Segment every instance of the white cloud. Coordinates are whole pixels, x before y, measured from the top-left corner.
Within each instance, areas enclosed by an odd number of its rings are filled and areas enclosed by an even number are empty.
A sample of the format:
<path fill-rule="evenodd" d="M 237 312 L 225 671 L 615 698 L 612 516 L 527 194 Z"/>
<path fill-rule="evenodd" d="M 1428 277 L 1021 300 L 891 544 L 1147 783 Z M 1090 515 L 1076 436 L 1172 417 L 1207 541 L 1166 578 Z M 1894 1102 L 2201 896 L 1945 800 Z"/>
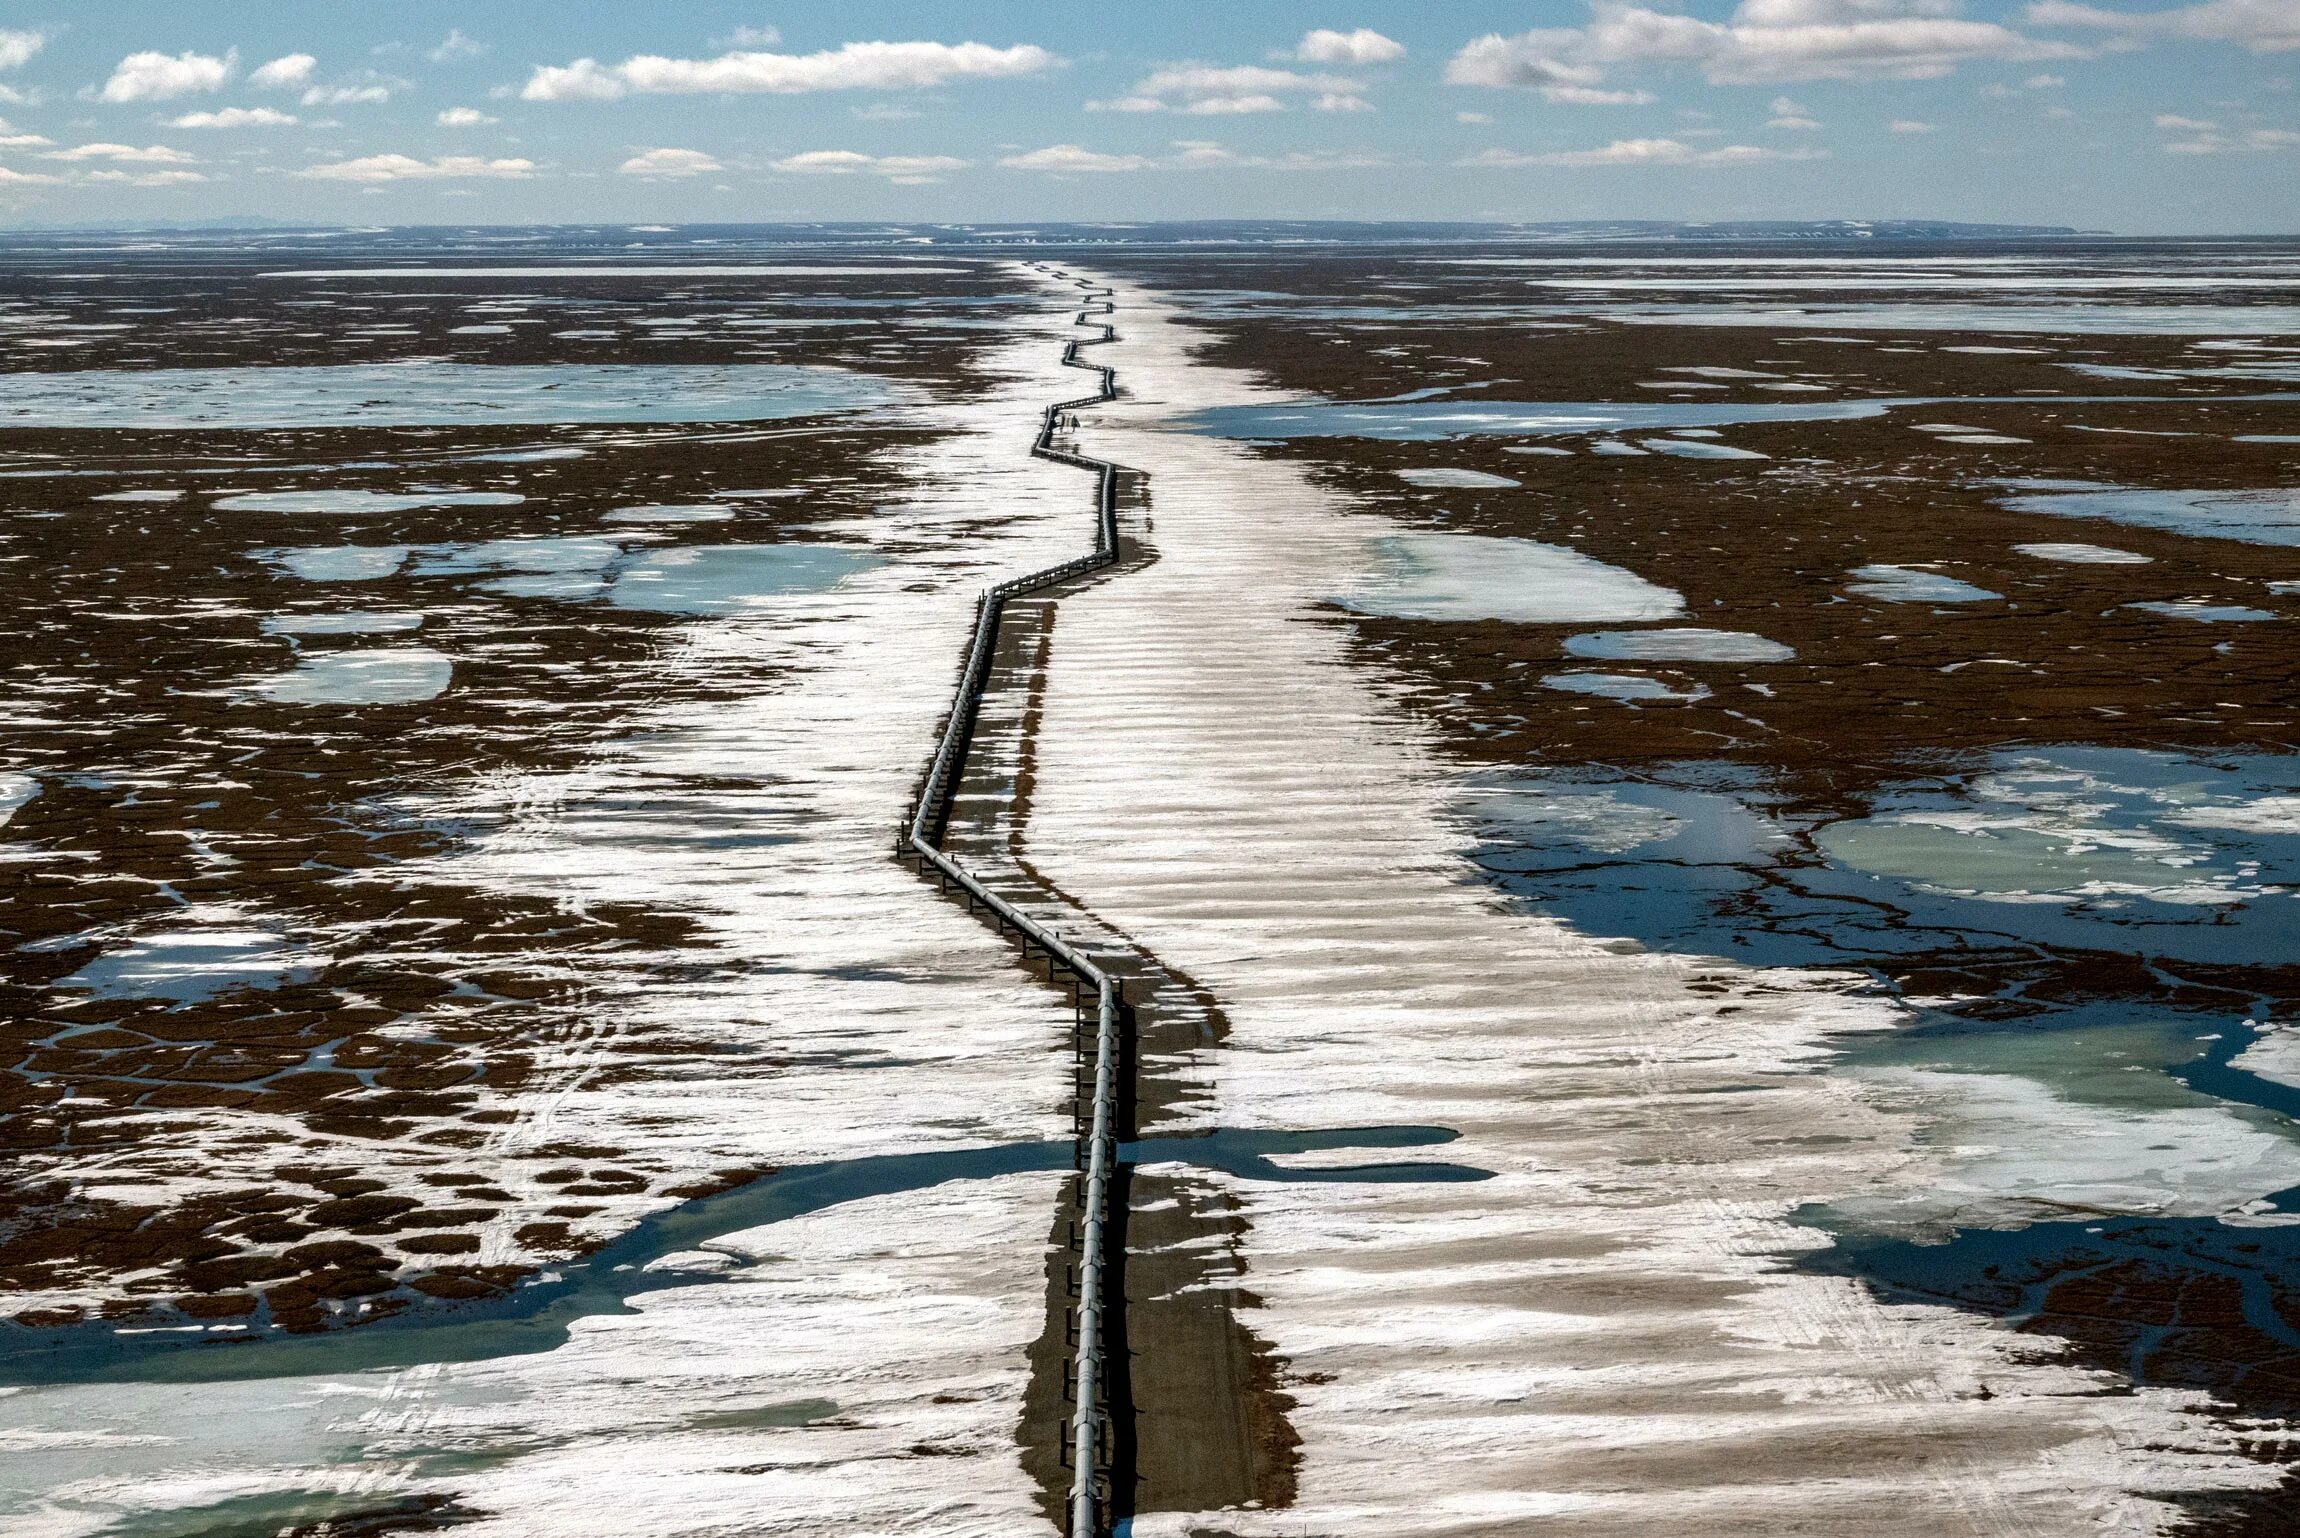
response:
<path fill-rule="evenodd" d="M 372 80 L 363 84 L 328 86 L 314 86 L 305 90 L 299 100 L 304 107 L 380 104 L 390 101 L 395 88 L 405 82 Z"/>
<path fill-rule="evenodd" d="M 850 114 L 859 121 L 904 121 L 917 119 L 923 115 L 919 111 L 890 102 L 877 102 L 866 105 L 850 108 Z"/>
<path fill-rule="evenodd" d="M 617 169 L 621 174 L 662 178 L 680 178 L 724 170 L 720 162 L 704 152 L 680 148 L 657 148 L 645 151 L 622 162 Z"/>
<path fill-rule="evenodd" d="M 930 88 L 958 80 L 1010 78 L 1058 68 L 1064 61 L 1034 44 L 1002 48 L 970 42 L 953 45 L 931 42 L 862 42 L 808 55 L 734 51 L 706 61 L 642 55 L 608 67 L 586 57 L 566 66 L 538 66 L 519 93 L 522 99 L 540 101 L 614 99 L 633 94 L 755 93 L 792 94 L 855 89 L 890 90 Z"/>
<path fill-rule="evenodd" d="M 1937 125 L 1924 121 L 1909 119 L 1897 119 L 1889 122 L 1888 131 L 1897 135 L 1918 135 L 1929 134 L 1937 131 Z"/>
<path fill-rule="evenodd" d="M 1138 81 L 1126 96 L 1084 103 L 1088 111 L 1145 112 L 1172 111 L 1190 115 L 1229 115 L 1285 111 L 1285 95 L 1309 95 L 1316 106 L 1327 102 L 1362 101 L 1363 83 L 1346 77 L 1256 66 L 1219 66 L 1184 64 L 1157 70 Z M 1321 110 L 1366 110 L 1362 107 L 1322 106 Z"/>
<path fill-rule="evenodd" d="M 500 120 L 471 107 L 458 106 L 441 110 L 436 116 L 435 121 L 440 127 L 471 127 L 496 123 Z"/>
<path fill-rule="evenodd" d="M 246 127 L 295 125 L 298 119 L 292 115 L 266 107 L 248 108 L 230 107 L 218 110 L 189 112 L 168 120 L 169 126 L 181 128 L 201 128 L 224 129 Z"/>
<path fill-rule="evenodd" d="M 1240 169 L 1303 171 L 1358 169 L 1390 165 L 1388 158 L 1343 152 L 1290 152 L 1280 156 L 1240 155 L 1211 140 L 1172 140 L 1176 154 L 1164 164 L 1168 167 L 1187 170 Z"/>
<path fill-rule="evenodd" d="M 187 51 L 173 56 L 155 51 L 138 52 L 124 57 L 97 94 L 102 101 L 118 103 L 168 99 L 186 94 L 218 90 L 228 81 L 236 65 L 236 49 L 221 58 Z"/>
<path fill-rule="evenodd" d="M 1790 131 L 1818 131 L 1822 125 L 1812 117 L 1805 106 L 1785 96 L 1778 96 L 1772 102 L 1769 110 L 1775 115 L 1765 124 L 1768 128 Z"/>
<path fill-rule="evenodd" d="M 2266 128 L 2222 132 L 2217 121 L 2163 113 L 2154 118 L 2155 126 L 2168 132 L 2185 136 L 2168 141 L 2163 147 L 2166 153 L 2191 156 L 2216 154 L 2276 152 L 2300 148 L 2300 131 Z"/>
<path fill-rule="evenodd" d="M 2300 7 L 2291 0 L 2211 0 L 2161 11 L 2131 12 L 2064 0 L 2036 0 L 2026 9 L 2026 20 L 2035 25 L 2108 30 L 2135 39 L 2151 35 L 2238 43 L 2256 54 L 2300 50 Z"/>
<path fill-rule="evenodd" d="M 1552 85 L 1540 88 L 1544 99 L 1554 104 L 1573 105 L 1648 105 L 1656 99 L 1651 92 L 1640 90 L 1620 90 L 1578 85 Z"/>
<path fill-rule="evenodd" d="M 34 172 L 20 172 L 0 165 L 0 187 L 15 185 L 55 185 L 64 179 L 50 174 Z"/>
<path fill-rule="evenodd" d="M 427 57 L 434 63 L 446 63 L 480 56 L 489 51 L 489 45 L 477 41 L 463 34 L 459 29 L 451 28 L 450 32 L 442 42 L 428 52 Z"/>
<path fill-rule="evenodd" d="M 157 145 L 142 147 L 118 143 L 98 142 L 79 145 L 70 149 L 49 152 L 41 158 L 63 161 L 105 160 L 115 162 L 161 164 L 196 164 L 195 157 L 165 146 Z"/>
<path fill-rule="evenodd" d="M 1671 137 L 1615 140 L 1601 149 L 1530 154 L 1493 149 L 1457 162 L 1468 167 L 1515 168 L 1533 166 L 1591 167 L 1632 166 L 1681 166 L 1704 167 L 1740 165 L 1765 162 L 1827 159 L 1827 152 L 1810 148 L 1786 151 L 1746 145 L 1729 145 L 1702 151 Z"/>
<path fill-rule="evenodd" d="M 762 48 L 773 47 L 781 42 L 780 30 L 772 25 L 753 27 L 740 24 L 726 37 L 711 39 L 713 47 Z"/>
<path fill-rule="evenodd" d="M 45 34 L 31 30 L 0 30 L 0 70 L 12 70 L 25 64 L 41 50 L 47 39 Z"/>
<path fill-rule="evenodd" d="M 1369 112 L 1374 110 L 1371 102 L 1360 96 L 1347 93 L 1328 93 L 1318 97 L 1312 104 L 1314 109 L 1323 112 Z"/>
<path fill-rule="evenodd" d="M 852 151 L 813 151 L 773 161 L 773 168 L 784 173 L 807 175 L 839 175 L 863 173 L 880 175 L 902 185 L 919 185 L 939 180 L 944 174 L 968 168 L 970 161 L 949 156 L 874 156 Z"/>
<path fill-rule="evenodd" d="M 1173 170 L 1195 171 L 1222 170 L 1330 171 L 1382 167 L 1393 163 L 1385 157 L 1343 152 L 1295 152 L 1274 156 L 1237 154 L 1215 140 L 1174 140 L 1174 155 L 1160 158 L 1136 154 L 1113 155 L 1090 151 L 1074 144 L 1065 144 L 1002 159 L 998 164 L 1011 169 L 1038 171 L 1056 175 Z"/>
<path fill-rule="evenodd" d="M 1447 65 L 1446 82 L 1500 89 L 1535 89 L 1550 103 L 1564 105 L 1641 105 L 1654 100 L 1649 92 L 1603 88 L 1603 72 L 1593 65 L 1570 63 L 1546 50 L 1553 39 L 1572 39 L 1573 33 L 1529 33 L 1511 40 L 1492 34 L 1466 45 Z"/>
<path fill-rule="evenodd" d="M 1075 144 L 1061 144 L 1004 158 L 998 164 L 1011 169 L 1046 172 L 1052 174 L 1103 173 L 1131 172 L 1151 168 L 1155 162 L 1141 155 L 1110 155 L 1087 150 Z"/>
<path fill-rule="evenodd" d="M 1468 111 L 1460 111 L 1455 114 L 1455 121 L 1466 124 L 1490 124 L 1493 120 L 1491 116 L 1482 112 Z"/>
<path fill-rule="evenodd" d="M 84 180 L 94 183 L 117 184 L 144 187 L 155 187 L 207 182 L 208 178 L 201 173 L 181 170 L 150 172 L 130 172 L 118 170 L 104 170 L 90 173 Z"/>
<path fill-rule="evenodd" d="M 302 178 L 378 184 L 407 180 L 451 179 L 520 179 L 531 175 L 536 168 L 531 160 L 503 158 L 489 160 L 474 156 L 444 156 L 425 161 L 401 154 L 386 153 L 312 166 L 293 174 Z"/>
<path fill-rule="evenodd" d="M 2065 86 L 2066 82 L 2062 76 L 2049 73 L 2041 73 L 2027 78 L 2023 83 L 2027 89 L 2034 90 L 2056 89 Z"/>
<path fill-rule="evenodd" d="M 6 124 L 0 124 L 0 148 L 25 148 L 45 146 L 54 143 L 51 139 L 41 135 L 6 131 Z"/>
<path fill-rule="evenodd" d="M 1595 0 L 1587 27 L 1539 29 L 1514 36 L 1490 34 L 1467 43 L 1447 65 L 1448 83 L 1496 88 L 1597 86 L 1604 66 L 1622 63 L 1682 63 L 1696 65 L 1714 83 L 1752 83 L 1809 79 L 1934 78 L 1969 60 L 2081 57 L 2085 49 L 2033 38 L 1994 23 L 1965 20 L 1953 14 L 1956 0 L 1742 0 L 1726 22 L 1714 22 L 1613 0 Z"/>
<path fill-rule="evenodd" d="M 1346 33 L 1330 29 L 1317 29 L 1306 32 L 1291 57 L 1309 63 L 1362 66 L 1391 62 L 1406 56 L 1407 50 L 1403 45 L 1369 28 L 1361 27 Z"/>
<path fill-rule="evenodd" d="M 249 76 L 250 84 L 260 88 L 275 89 L 290 89 L 302 86 L 308 81 L 317 61 L 313 55 L 306 53 L 295 53 L 271 60 L 255 69 Z"/>

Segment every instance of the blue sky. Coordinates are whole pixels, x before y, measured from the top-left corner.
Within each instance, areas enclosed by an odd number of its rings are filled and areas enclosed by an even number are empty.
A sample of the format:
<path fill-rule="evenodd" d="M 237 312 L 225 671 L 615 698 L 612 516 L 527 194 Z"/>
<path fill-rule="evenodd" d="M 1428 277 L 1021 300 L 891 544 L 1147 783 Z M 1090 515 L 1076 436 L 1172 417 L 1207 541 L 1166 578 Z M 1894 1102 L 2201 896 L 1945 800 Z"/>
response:
<path fill-rule="evenodd" d="M 1043 3 L 631 4 L 624 0 L 401 0 L 388 6 L 90 0 L 45 11 L 8 0 L 0 27 L 0 222 L 251 214 L 329 222 L 1149 219 L 1233 217 L 1498 219 L 1919 217 L 2077 225 L 2133 233 L 2300 233 L 2300 0 L 1643 0 L 1318 4 L 1181 1 L 1067 9 Z"/>

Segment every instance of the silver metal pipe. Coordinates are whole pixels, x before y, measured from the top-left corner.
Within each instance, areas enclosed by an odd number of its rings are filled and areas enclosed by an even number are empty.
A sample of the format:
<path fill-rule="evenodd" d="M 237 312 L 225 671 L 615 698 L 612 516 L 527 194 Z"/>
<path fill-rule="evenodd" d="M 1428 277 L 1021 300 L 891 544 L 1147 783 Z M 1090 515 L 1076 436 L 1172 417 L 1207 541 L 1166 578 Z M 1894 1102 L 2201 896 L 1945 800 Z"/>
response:
<path fill-rule="evenodd" d="M 1102 325 L 1100 338 L 1072 339 L 1064 349 L 1062 363 L 1099 373 L 1099 393 L 1046 406 L 1032 455 L 1097 473 L 1095 548 L 1087 555 L 992 586 L 983 594 L 952 708 L 905 835 L 910 849 L 992 914 L 1097 990 L 1097 1021 L 1091 1115 L 1084 1140 L 1081 1257 L 1073 1379 L 1076 1400 L 1072 1424 L 1068 1538 L 1102 1538 L 1108 1528 L 1096 1474 L 1103 1458 L 1100 1401 L 1106 1390 L 1104 1360 L 1107 1221 L 1116 1153 L 1116 1105 L 1122 997 L 1118 982 L 1084 953 L 1001 898 L 939 846 L 934 824 L 951 795 L 988 681 L 1003 607 L 1009 599 L 1051 587 L 1117 562 L 1116 465 L 1052 446 L 1064 412 L 1115 398 L 1115 370 L 1078 361 L 1079 347 L 1117 339 L 1114 326 Z M 1110 289 L 1103 289 L 1100 314 L 1116 313 Z M 1086 326 L 1091 309 L 1082 309 L 1073 323 Z"/>

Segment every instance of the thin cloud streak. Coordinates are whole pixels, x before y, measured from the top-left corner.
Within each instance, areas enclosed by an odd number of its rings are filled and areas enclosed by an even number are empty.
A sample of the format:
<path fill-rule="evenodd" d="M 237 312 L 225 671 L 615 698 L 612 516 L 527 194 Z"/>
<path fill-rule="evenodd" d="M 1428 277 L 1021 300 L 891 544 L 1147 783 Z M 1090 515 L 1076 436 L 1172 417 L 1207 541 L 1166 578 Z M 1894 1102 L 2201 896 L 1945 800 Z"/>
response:
<path fill-rule="evenodd" d="M 586 57 L 565 66 L 537 66 L 518 96 L 527 101 L 613 100 L 634 94 L 799 94 L 848 90 L 909 90 L 930 88 L 957 81 L 1012 78 L 1060 68 L 1066 62 L 1035 44 L 1002 48 L 971 42 L 953 45 L 934 42 L 861 42 L 807 55 L 733 51 L 712 59 L 682 59 L 642 54 L 610 67 Z"/>

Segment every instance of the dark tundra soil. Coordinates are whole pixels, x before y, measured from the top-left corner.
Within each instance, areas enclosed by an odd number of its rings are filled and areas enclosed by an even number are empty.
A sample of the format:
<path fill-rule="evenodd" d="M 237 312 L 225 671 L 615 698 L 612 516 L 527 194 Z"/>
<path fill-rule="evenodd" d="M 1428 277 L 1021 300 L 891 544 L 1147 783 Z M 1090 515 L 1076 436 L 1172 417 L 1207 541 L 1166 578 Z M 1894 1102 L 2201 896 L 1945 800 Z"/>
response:
<path fill-rule="evenodd" d="M 1514 897 L 1636 938 L 1868 972 L 1878 990 L 1922 1002 L 1922 1030 L 1943 1045 L 2133 1015 L 2181 1020 L 2198 1036 L 2300 1011 L 2300 924 L 2268 912 L 2249 950 L 2182 961 L 2138 936 L 2075 944 L 2008 904 L 1961 926 L 1920 905 L 1829 918 L 1828 860 L 1810 830 L 1867 814 L 1914 783 L 1959 788 L 1984 766 L 2025 750 L 2135 750 L 2216 768 L 2235 762 L 2300 791 L 2300 511 L 2300 339 L 2247 324 L 2246 306 L 2292 306 L 2300 287 L 2083 293 L 2054 288 L 2055 273 L 2182 274 L 2188 258 L 2132 247 L 2034 250 L 2035 292 L 1866 290 L 1867 265 L 1954 252 L 1746 248 L 1728 273 L 1809 275 L 1812 256 L 1852 270 L 1822 291 L 1683 287 L 1657 248 L 1565 253 L 1602 272 L 1632 272 L 1660 289 L 1586 293 L 1527 283 L 1527 270 L 1447 266 L 1458 250 L 1128 260 L 1129 275 L 1178 293 L 1207 335 L 1204 356 L 1306 397 L 1371 406 L 1402 396 L 1470 409 L 1518 402 L 1771 403 L 1875 399 L 1906 402 L 1867 420 L 1733 422 L 1705 438 L 1763 458 L 1687 459 L 1647 448 L 1667 431 L 1463 431 L 1451 437 L 1261 437 L 1257 452 L 1299 460 L 1364 506 L 1422 530 L 1535 540 L 1577 551 L 1683 594 L 1682 625 L 1757 635 L 1794 651 L 1781 662 L 1601 661 L 1567 652 L 1568 637 L 1625 626 L 1388 618 L 1331 607 L 1364 664 L 1436 733 L 1471 785 L 1499 777 L 1738 794 L 1792 837 L 1729 879 L 1671 867 L 1668 853 L 1528 855 L 1488 829 L 1474 854 Z M 1889 1293 L 1989 1312 L 2130 1380 L 2207 1388 L 2238 1418 L 2300 1416 L 2300 1244 L 2293 1228 L 2127 1220 L 2109 1250 L 2084 1221 L 1910 1244 L 1848 1239 L 1819 1260 Z M 2009 507 L 2035 483 L 2254 495 L 2267 531 L 2231 538 L 2173 516 L 2156 527 Z M 2082 311 L 2093 305 L 2226 305 L 2219 330 L 2088 329 Z M 1986 590 L 1982 602 L 1893 601 L 1861 587 L 1856 567 L 1907 567 Z M 2174 1069 L 2191 1087 L 2293 1117 L 2290 1091 L 2228 1069 L 2218 1053 Z M 1564 691 L 1543 679 L 1591 669 L 1655 680 L 1677 698 L 1620 701 Z M 1824 314 L 1886 303 L 1927 311 L 1937 325 L 1895 329 Z M 2146 559 L 2082 565 L 2021 552 L 2029 544 L 2092 544 Z M 2060 305 L 2065 328 L 1996 329 L 1991 307 Z M 1419 470 L 1478 471 L 1516 486 L 1420 489 L 1399 474 Z M 2199 1514 L 2220 1532 L 2289 1513 L 2283 1498 Z M 1688 322 L 1795 305 L 1811 312 L 1746 326 Z M 1700 925 L 1664 924 L 1663 901 L 1706 909 Z M 2247 620 L 2204 621 L 2195 610 L 2251 610 Z"/>
<path fill-rule="evenodd" d="M 681 616 L 513 590 L 487 570 L 425 571 L 422 559 L 356 583 L 297 577 L 276 552 L 341 545 L 443 550 L 503 538 L 586 536 L 649 550 L 801 540 L 832 545 L 895 484 L 923 429 L 882 411 L 722 425 L 365 427 L 255 431 L 0 426 L 0 567 L 12 586 L 0 638 L 8 683 L 0 768 L 38 786 L 7 822 L 0 889 L 0 1134 L 13 1178 L 0 1198 L 0 1283 L 26 1324 L 153 1310 L 311 1330 L 434 1298 L 482 1297 L 542 1260 L 596 1240 L 599 1214 L 696 1194 L 755 1172 L 731 1167 L 702 1182 L 607 1147 L 552 1142 L 511 1155 L 483 1151 L 548 1048 L 611 990 L 694 965 L 692 925 L 682 914 L 479 895 L 439 875 L 436 860 L 484 831 L 430 809 L 489 777 L 579 764 L 673 686 L 654 662 L 678 637 Z M 289 280 L 264 275 L 312 261 L 310 250 L 250 257 L 46 255 L 26 249 L 0 265 L 0 324 L 14 340 L 5 367 L 43 371 L 399 362 L 830 364 L 949 395 L 983 389 L 974 358 L 998 333 L 966 324 L 1039 303 L 989 265 L 859 286 L 851 277 Z M 422 615 L 410 642 L 453 656 L 453 683 L 435 698 L 325 710 L 263 692 L 298 661 L 376 642 L 374 634 L 276 633 L 280 623 L 347 610 Z M 256 965 L 195 991 L 73 986 L 82 967 L 193 912 L 280 928 L 325 958 Z M 198 1147 L 234 1114 L 234 1166 L 261 1177 L 179 1198 L 96 1186 L 84 1175 L 121 1153 Z M 510 492 L 525 501 L 341 514 L 217 509 L 227 492 L 402 491 Z M 619 1037 L 608 1077 L 670 1075 L 712 1045 L 641 1032 Z M 733 487 L 776 496 L 720 498 L 729 518 L 622 526 L 604 518 L 619 507 L 705 503 Z M 362 1149 L 416 1150 L 420 1189 L 376 1180 Z M 763 663 L 700 686 L 737 694 L 774 686 Z M 544 1197 L 516 1197 L 500 1185 L 507 1156 Z M 515 1235 L 511 1254 L 481 1259 L 481 1230 Z M 174 500 L 95 500 L 161 489 Z"/>

